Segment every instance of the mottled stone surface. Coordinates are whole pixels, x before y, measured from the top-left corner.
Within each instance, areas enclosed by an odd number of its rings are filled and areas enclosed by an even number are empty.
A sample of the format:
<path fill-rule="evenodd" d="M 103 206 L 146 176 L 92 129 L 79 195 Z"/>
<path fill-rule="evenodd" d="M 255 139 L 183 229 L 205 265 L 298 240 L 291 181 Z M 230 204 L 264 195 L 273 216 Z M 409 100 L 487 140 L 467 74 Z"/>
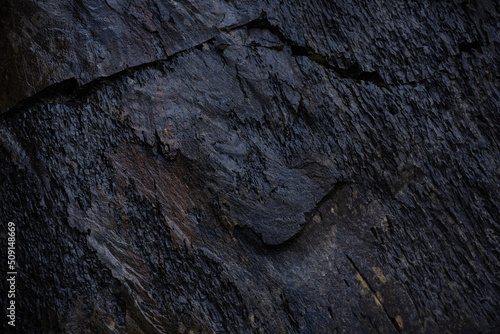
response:
<path fill-rule="evenodd" d="M 25 1 L 2 3 L 0 53 L 0 215 L 3 227 L 10 221 L 17 222 L 18 280 L 17 333 L 495 333 L 500 331 L 500 85 L 500 5 L 495 1 L 331 1 L 310 0 L 291 5 L 269 0 L 256 3 L 245 1 Z M 6 227 L 1 228 L 1 267 L 6 268 Z M 2 301 L 7 283 L 2 278 Z"/>

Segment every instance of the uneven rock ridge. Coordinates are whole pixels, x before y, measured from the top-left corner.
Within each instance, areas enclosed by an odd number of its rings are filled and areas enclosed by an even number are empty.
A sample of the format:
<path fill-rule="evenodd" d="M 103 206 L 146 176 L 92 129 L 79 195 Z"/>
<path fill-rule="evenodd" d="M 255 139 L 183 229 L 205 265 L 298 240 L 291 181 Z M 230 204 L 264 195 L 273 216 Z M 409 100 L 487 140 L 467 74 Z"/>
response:
<path fill-rule="evenodd" d="M 261 1 L 128 0 L 34 1 L 2 1 L 0 15 L 0 166 L 1 268 L 7 268 L 7 221 L 16 222 L 17 280 L 17 333 L 496 333 L 500 332 L 500 4 L 492 0 Z M 4 311 L 7 282 L 1 278 Z"/>

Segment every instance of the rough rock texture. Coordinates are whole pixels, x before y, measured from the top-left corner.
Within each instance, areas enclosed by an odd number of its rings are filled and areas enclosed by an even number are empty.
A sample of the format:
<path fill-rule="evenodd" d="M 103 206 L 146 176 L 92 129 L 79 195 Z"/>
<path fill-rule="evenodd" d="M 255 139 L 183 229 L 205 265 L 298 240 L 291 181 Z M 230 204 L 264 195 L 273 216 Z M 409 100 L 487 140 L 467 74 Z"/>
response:
<path fill-rule="evenodd" d="M 496 333 L 500 331 L 500 4 L 495 0 L 445 1 L 332 1 L 310 0 L 290 4 L 279 1 L 112 0 L 46 1 L 21 0 L 1 3 L 0 70 L 0 166 L 1 268 L 6 268 L 6 222 L 16 221 L 18 262 L 17 333 Z M 1 278 L 2 308 L 6 309 L 6 281 Z"/>

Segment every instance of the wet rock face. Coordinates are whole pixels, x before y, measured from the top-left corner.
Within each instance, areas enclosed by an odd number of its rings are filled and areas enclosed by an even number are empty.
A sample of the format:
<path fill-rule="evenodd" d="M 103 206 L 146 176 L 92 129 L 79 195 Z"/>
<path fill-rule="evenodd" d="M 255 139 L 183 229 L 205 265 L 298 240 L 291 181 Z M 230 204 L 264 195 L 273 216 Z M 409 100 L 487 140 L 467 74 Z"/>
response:
<path fill-rule="evenodd" d="M 344 2 L 309 1 L 291 5 L 270 1 L 255 3 L 224 1 L 122 1 L 34 2 L 25 0 L 2 5 L 2 73 L 0 108 L 0 214 L 3 226 L 16 221 L 18 261 L 17 331 L 29 333 L 377 333 L 495 333 L 500 327 L 500 253 L 500 178 L 499 5 L 494 1 Z M 2 267 L 6 267 L 6 228 L 2 232 Z"/>

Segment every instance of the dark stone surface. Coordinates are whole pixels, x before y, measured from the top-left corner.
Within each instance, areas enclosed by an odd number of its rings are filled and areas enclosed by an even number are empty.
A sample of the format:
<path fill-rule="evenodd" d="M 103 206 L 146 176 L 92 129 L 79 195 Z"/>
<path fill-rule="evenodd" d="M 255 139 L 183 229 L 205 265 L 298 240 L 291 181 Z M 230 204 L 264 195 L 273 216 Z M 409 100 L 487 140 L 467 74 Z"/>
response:
<path fill-rule="evenodd" d="M 246 1 L 28 1 L 2 3 L 0 131 L 0 213 L 3 227 L 11 220 L 17 224 L 18 282 L 17 331 L 21 333 L 493 333 L 500 331 L 500 173 L 499 4 L 494 1 L 319 1 L 290 5 L 268 0 L 257 4 Z M 1 268 L 6 268 L 6 227 L 1 228 Z M 2 300 L 7 285 L 2 278 Z"/>

